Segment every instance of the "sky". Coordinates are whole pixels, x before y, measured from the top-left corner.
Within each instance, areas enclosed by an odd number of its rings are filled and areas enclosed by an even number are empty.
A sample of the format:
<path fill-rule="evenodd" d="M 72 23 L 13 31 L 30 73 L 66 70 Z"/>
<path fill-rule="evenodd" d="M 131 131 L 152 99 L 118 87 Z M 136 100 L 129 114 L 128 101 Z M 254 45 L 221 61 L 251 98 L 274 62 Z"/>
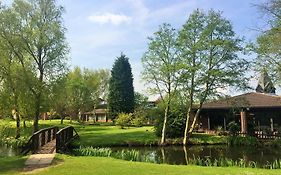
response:
<path fill-rule="evenodd" d="M 223 17 L 231 21 L 237 35 L 241 37 L 245 37 L 246 41 L 254 41 L 259 32 L 255 29 L 262 27 L 262 15 L 254 4 L 259 4 L 265 0 L 78 0 L 58 0 L 57 3 L 65 7 L 64 20 L 65 26 L 67 30 L 66 36 L 71 50 L 69 55 L 71 67 L 77 66 L 94 69 L 111 69 L 115 59 L 123 52 L 129 59 L 131 65 L 134 78 L 134 86 L 136 91 L 146 94 L 146 87 L 140 76 L 142 70 L 141 57 L 147 49 L 148 42 L 147 38 L 157 31 L 159 26 L 163 23 L 170 23 L 175 29 L 180 29 L 194 10 L 199 9 L 207 10 L 212 9 L 222 12 Z M 8 4 L 12 0 L 3 0 Z M 256 84 L 256 80 L 252 80 L 251 84 Z"/>

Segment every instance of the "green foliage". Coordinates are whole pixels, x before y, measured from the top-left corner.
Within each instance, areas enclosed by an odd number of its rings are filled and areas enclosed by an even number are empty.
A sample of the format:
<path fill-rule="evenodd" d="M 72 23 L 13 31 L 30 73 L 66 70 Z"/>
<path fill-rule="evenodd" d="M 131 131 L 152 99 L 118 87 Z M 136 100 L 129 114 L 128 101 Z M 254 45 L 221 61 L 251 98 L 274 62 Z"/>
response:
<path fill-rule="evenodd" d="M 75 155 L 84 156 L 88 156 L 105 157 L 110 157 L 112 154 L 112 150 L 109 148 L 101 148 L 85 147 L 81 147 L 78 149 L 74 149 L 74 151 Z"/>
<path fill-rule="evenodd" d="M 114 119 L 119 113 L 130 113 L 134 112 L 134 108 L 135 100 L 134 96 L 133 77 L 131 67 L 128 58 L 122 53 L 121 52 L 121 56 L 116 59 L 112 68 L 111 73 L 111 77 L 109 81 L 108 107 L 110 116 Z"/>
<path fill-rule="evenodd" d="M 264 145 L 272 148 L 272 149 L 276 148 L 274 149 L 278 148 L 277 149 L 281 148 L 281 139 L 273 139 L 275 140 L 270 140 L 266 142 L 264 142 Z"/>
<path fill-rule="evenodd" d="M 229 123 L 227 127 L 230 134 L 231 135 L 233 136 L 237 134 L 240 130 L 240 126 L 234 121 L 233 121 Z"/>
<path fill-rule="evenodd" d="M 48 105 L 49 85 L 60 76 L 64 74 L 67 66 L 67 62 L 68 46 L 66 42 L 65 31 L 62 20 L 63 8 L 62 6 L 57 5 L 55 0 L 48 0 L 30 1 L 19 0 L 13 1 L 12 6 L 1 8 L 0 16 L 0 32 L 1 50 L 7 50 L 9 54 L 3 57 L 4 59 L 13 60 L 10 62 L 18 63 L 21 70 L 20 76 L 23 80 L 28 95 L 33 95 L 26 99 L 34 100 L 32 104 L 24 100 L 20 101 L 26 104 L 27 107 L 34 107 L 32 109 L 34 121 L 34 131 L 38 131 L 38 121 L 40 113 L 48 111 Z M 31 111 L 24 111 L 24 113 L 29 112 Z M 17 108 L 16 111 L 20 111 Z"/>
<path fill-rule="evenodd" d="M 30 138 L 23 132 L 27 132 L 29 131 L 24 131 L 24 129 L 21 130 L 23 130 L 22 133 L 23 136 L 20 137 L 16 139 L 15 136 L 15 130 L 14 126 L 16 125 L 12 125 L 12 122 L 14 121 L 4 120 L 0 121 L 0 144 L 6 144 L 10 146 L 19 147 L 23 146 L 28 140 Z"/>
<path fill-rule="evenodd" d="M 253 146 L 255 147 L 260 145 L 260 143 L 257 139 L 257 138 L 249 136 L 244 136 L 246 137 L 240 136 L 229 136 L 227 141 L 228 143 L 228 145 L 235 146 Z"/>
<path fill-rule="evenodd" d="M 138 151 L 133 149 L 134 150 L 123 150 L 114 152 L 109 148 L 100 148 L 86 147 L 82 148 L 80 147 L 79 149 L 75 149 L 74 152 L 75 155 L 82 156 L 86 156 L 105 157 L 112 157 L 118 159 L 126 160 L 128 161 L 151 162 L 155 162 L 155 161 L 151 159 L 149 155 L 140 155 L 142 154 Z"/>
<path fill-rule="evenodd" d="M 135 100 L 134 105 L 135 103 L 135 108 L 136 110 L 141 109 L 145 109 L 147 107 L 148 103 L 148 97 L 138 92 L 135 92 Z"/>
<path fill-rule="evenodd" d="M 140 127 L 144 126 L 147 122 L 148 121 L 147 114 L 147 109 L 138 108 L 133 114 L 133 118 L 131 122 L 132 126 L 139 127 Z"/>
<path fill-rule="evenodd" d="M 93 111 L 93 107 L 99 104 L 99 98 L 103 97 L 107 94 L 108 90 L 107 86 L 109 79 L 109 70 L 100 69 L 100 70 L 83 69 L 76 67 L 72 71 L 68 73 L 62 86 L 58 84 L 57 88 L 53 90 L 55 91 L 54 100 L 58 102 L 56 106 L 54 106 L 62 116 L 64 112 L 68 115 L 72 117 L 77 117 L 79 112 L 84 113 L 82 112 L 86 112 Z M 63 110 L 65 111 L 60 111 Z"/>
<path fill-rule="evenodd" d="M 268 72 L 275 81 L 280 82 L 280 67 L 281 67 L 280 63 L 281 59 L 280 60 L 281 50 L 280 51 L 281 43 L 281 13 L 280 8 L 281 10 L 280 0 L 270 0 L 265 3 L 261 3 L 258 5 L 259 9 L 262 13 L 266 14 L 266 18 L 268 26 L 269 29 L 261 32 L 260 36 L 258 36 L 256 42 L 256 46 L 254 47 L 254 51 L 258 54 L 258 56 L 256 60 L 255 59 L 256 67 L 259 71 L 267 70 Z M 265 28 L 264 25 L 263 28 Z"/>
<path fill-rule="evenodd" d="M 181 72 L 181 89 L 186 92 L 186 98 L 189 98 L 187 105 L 188 111 L 192 111 L 196 102 L 199 108 L 196 112 L 196 116 L 199 116 L 202 105 L 206 100 L 221 93 L 219 89 L 231 86 L 233 86 L 238 89 L 243 89 L 247 87 L 247 78 L 244 76 L 249 66 L 248 61 L 238 56 L 238 52 L 242 54 L 243 48 L 241 39 L 237 37 L 233 29 L 231 22 L 223 17 L 221 13 L 213 10 L 206 12 L 199 10 L 195 10 L 190 16 L 179 32 L 178 40 L 178 47 L 181 60 L 182 71 Z M 188 135 L 192 132 L 195 127 L 195 121 L 198 117 L 191 118 L 190 112 L 187 116 L 186 122 L 192 122 L 193 126 L 187 123 L 184 136 L 184 144 L 186 144 Z"/>
<path fill-rule="evenodd" d="M 184 132 L 186 115 L 186 111 L 184 106 L 178 105 L 177 106 L 176 102 L 172 102 L 171 105 L 172 106 L 173 106 L 169 115 L 167 118 L 166 134 L 167 138 L 173 138 L 182 137 Z M 155 132 L 157 136 L 161 136 L 162 132 L 163 123 L 164 119 L 163 117 L 164 113 L 163 104 L 161 104 L 156 107 L 158 108 L 153 109 L 154 111 L 154 115 L 156 116 L 156 120 L 154 125 L 155 129 Z"/>
<path fill-rule="evenodd" d="M 109 148 L 99 148 L 87 147 L 83 148 L 79 148 L 74 150 L 75 155 L 82 156 L 108 157 L 112 157 L 118 159 L 126 160 L 128 161 L 132 161 L 147 162 L 156 163 L 156 160 L 150 158 L 150 156 L 145 154 L 143 156 L 139 151 L 132 149 L 134 150 L 123 150 L 114 152 Z M 217 159 L 212 159 L 209 157 L 200 158 L 202 157 L 195 157 L 193 154 L 193 158 L 188 158 L 187 160 L 187 164 L 190 165 L 206 166 L 211 167 L 230 167 L 251 168 L 258 168 L 261 166 L 258 166 L 257 162 L 253 161 L 245 161 L 247 160 L 241 158 L 238 160 L 233 160 L 225 157 L 221 157 Z M 277 159 L 272 162 L 268 162 L 261 168 L 272 169 L 281 169 L 281 160 Z"/>
<path fill-rule="evenodd" d="M 115 120 L 115 124 L 118 126 L 120 126 L 123 130 L 123 128 L 131 125 L 132 115 L 133 117 L 132 113 L 127 114 L 123 113 L 120 113 Z"/>
<path fill-rule="evenodd" d="M 180 68 L 178 60 L 179 60 L 176 48 L 176 32 L 174 28 L 169 24 L 165 23 L 160 26 L 158 31 L 154 33 L 153 37 L 149 37 L 149 43 L 147 51 L 142 58 L 143 70 L 142 74 L 142 78 L 150 85 L 150 89 L 151 93 L 156 94 L 160 96 L 164 106 L 164 112 L 163 116 L 164 118 L 162 123 L 161 144 L 164 144 L 168 125 L 167 123 L 170 113 L 171 104 L 170 104 L 178 85 L 179 74 Z"/>

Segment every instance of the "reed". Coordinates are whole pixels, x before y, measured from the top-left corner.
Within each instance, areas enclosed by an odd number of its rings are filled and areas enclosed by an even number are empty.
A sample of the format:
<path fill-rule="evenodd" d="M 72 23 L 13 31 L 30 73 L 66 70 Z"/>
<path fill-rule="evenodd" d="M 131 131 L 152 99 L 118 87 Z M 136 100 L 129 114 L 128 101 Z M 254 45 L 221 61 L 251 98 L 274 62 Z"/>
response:
<path fill-rule="evenodd" d="M 138 151 L 133 149 L 131 150 L 123 150 L 114 152 L 109 148 L 101 148 L 85 147 L 81 147 L 78 149 L 74 149 L 74 151 L 75 155 L 84 156 L 106 157 L 111 157 L 124 160 L 131 161 L 147 162 L 154 163 L 158 163 L 155 158 L 150 155 L 143 155 Z M 248 162 L 244 159 L 234 160 L 222 157 L 218 159 L 213 159 L 213 160 L 209 157 L 202 158 L 200 157 L 196 157 L 194 154 L 193 157 L 187 160 L 187 164 L 193 165 L 204 166 L 226 167 L 256 168 L 275 169 L 281 169 L 281 160 L 277 159 L 275 161 L 271 162 L 267 161 L 267 163 L 266 164 L 262 166 L 258 166 L 257 162 L 253 161 Z"/>

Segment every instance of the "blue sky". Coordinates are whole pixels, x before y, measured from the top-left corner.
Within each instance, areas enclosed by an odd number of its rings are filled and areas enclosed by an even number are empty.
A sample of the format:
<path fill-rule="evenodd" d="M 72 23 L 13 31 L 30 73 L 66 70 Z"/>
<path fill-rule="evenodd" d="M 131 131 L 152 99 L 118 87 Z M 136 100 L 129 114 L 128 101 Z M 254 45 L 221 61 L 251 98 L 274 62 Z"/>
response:
<path fill-rule="evenodd" d="M 147 37 L 152 35 L 163 22 L 169 23 L 177 29 L 183 25 L 192 11 L 198 8 L 206 10 L 211 9 L 222 11 L 224 17 L 232 21 L 235 32 L 240 36 L 244 36 L 248 40 L 254 40 L 258 33 L 255 28 L 262 26 L 261 14 L 253 4 L 259 4 L 265 0 L 78 0 L 58 0 L 58 3 L 64 6 L 66 11 L 64 15 L 64 19 L 67 30 L 67 39 L 71 49 L 70 58 L 70 65 L 95 69 L 104 68 L 111 69 L 113 63 L 117 56 L 122 52 L 128 56 L 133 70 L 135 90 L 145 93 L 144 83 L 140 81 L 140 73 L 142 68 L 141 61 L 141 57 L 146 50 L 148 41 Z"/>

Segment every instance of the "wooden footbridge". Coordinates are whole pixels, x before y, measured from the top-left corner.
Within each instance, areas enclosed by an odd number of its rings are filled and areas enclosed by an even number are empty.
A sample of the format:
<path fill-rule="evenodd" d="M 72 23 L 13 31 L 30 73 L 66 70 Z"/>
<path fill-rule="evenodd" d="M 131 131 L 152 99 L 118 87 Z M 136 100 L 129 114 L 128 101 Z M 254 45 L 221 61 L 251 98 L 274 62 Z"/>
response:
<path fill-rule="evenodd" d="M 74 128 L 75 127 L 69 126 L 59 130 L 57 126 L 53 127 L 42 129 L 34 133 L 29 140 L 28 143 L 24 146 L 22 150 L 22 154 L 28 154 L 26 153 L 31 152 L 34 154 L 48 154 L 56 152 L 64 151 L 72 140 L 80 137 Z"/>

